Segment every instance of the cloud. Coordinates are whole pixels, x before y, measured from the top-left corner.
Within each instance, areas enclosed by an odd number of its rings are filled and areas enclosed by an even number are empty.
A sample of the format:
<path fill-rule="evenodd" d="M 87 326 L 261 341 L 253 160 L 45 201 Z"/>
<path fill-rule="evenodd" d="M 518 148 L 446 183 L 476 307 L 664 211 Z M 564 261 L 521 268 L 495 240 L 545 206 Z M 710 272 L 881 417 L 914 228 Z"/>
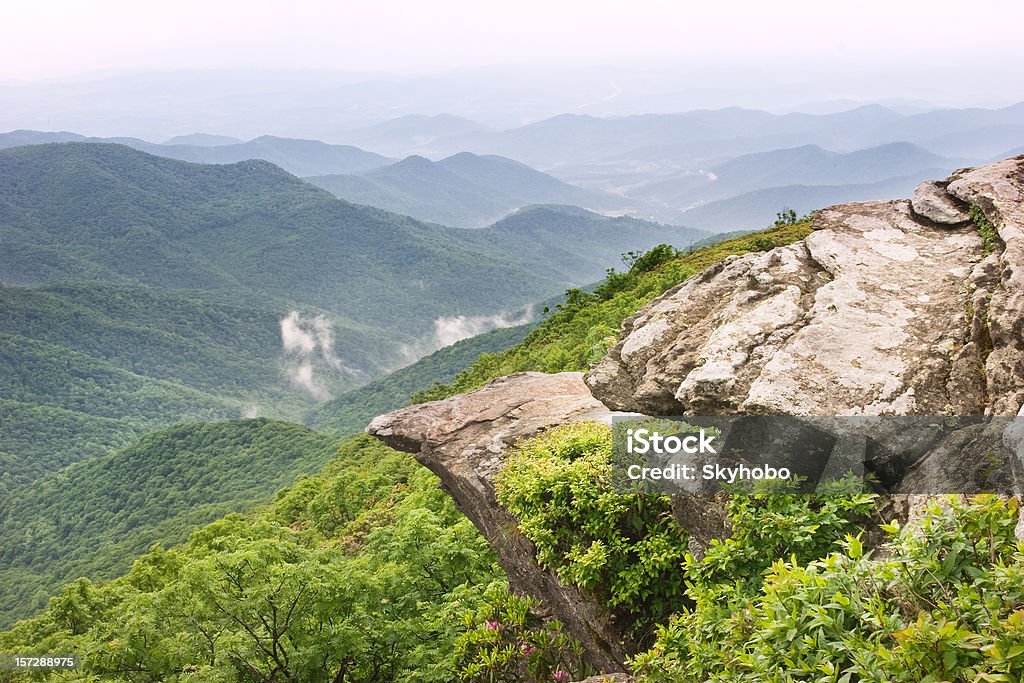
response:
<path fill-rule="evenodd" d="M 316 377 L 317 366 L 321 365 L 346 373 L 355 373 L 353 369 L 346 367 L 338 357 L 333 354 L 334 338 L 331 323 L 323 314 L 311 317 L 304 316 L 297 311 L 291 311 L 287 316 L 281 319 L 280 326 L 283 351 L 285 356 L 284 371 L 292 386 L 308 394 L 317 401 L 327 400 L 331 396 L 321 378 Z"/>
<path fill-rule="evenodd" d="M 527 323 L 532 320 L 532 309 L 529 308 L 517 317 L 510 317 L 506 314 L 486 316 L 465 316 L 443 317 L 437 318 L 434 322 L 434 343 L 437 349 L 449 346 L 461 340 L 475 336 L 494 329 L 500 329 L 512 327 Z"/>
<path fill-rule="evenodd" d="M 528 307 L 518 314 L 503 313 L 483 316 L 442 316 L 433 321 L 433 333 L 430 337 L 412 345 L 401 345 L 400 350 L 405 365 L 409 364 L 433 352 L 462 340 L 496 329 L 508 328 L 528 323 L 533 319 L 532 307 Z"/>

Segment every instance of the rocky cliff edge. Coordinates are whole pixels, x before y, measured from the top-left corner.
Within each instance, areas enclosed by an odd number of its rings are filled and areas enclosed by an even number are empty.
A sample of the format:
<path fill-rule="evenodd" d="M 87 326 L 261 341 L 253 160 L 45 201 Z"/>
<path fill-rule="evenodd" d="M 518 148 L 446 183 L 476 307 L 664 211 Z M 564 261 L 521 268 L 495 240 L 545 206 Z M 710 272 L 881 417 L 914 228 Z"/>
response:
<path fill-rule="evenodd" d="M 817 212 L 811 235 L 801 242 L 768 251 L 727 258 L 657 298 L 624 323 L 619 342 L 587 375 L 526 373 L 500 379 L 477 391 L 437 402 L 407 407 L 375 419 L 366 430 L 392 447 L 410 452 L 441 478 L 441 485 L 496 549 L 514 590 L 536 597 L 583 643 L 589 664 L 603 671 L 622 671 L 630 646 L 605 610 L 533 563 L 533 545 L 518 532 L 516 521 L 494 499 L 494 481 L 504 451 L 516 441 L 558 425 L 581 420 L 608 420 L 615 410 L 650 414 L 931 415 L 1024 415 L 1024 156 L 977 168 L 958 171 L 946 180 L 922 183 L 911 200 L 850 203 Z M 714 535 L 717 514 L 676 506 L 676 517 L 691 533 Z"/>

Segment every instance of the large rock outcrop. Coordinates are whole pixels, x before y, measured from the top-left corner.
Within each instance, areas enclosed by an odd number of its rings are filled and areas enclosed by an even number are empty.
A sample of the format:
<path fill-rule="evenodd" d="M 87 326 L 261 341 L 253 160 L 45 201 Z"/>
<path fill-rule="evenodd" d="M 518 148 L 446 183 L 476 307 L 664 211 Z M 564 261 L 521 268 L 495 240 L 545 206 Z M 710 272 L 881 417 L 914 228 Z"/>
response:
<path fill-rule="evenodd" d="M 474 523 L 497 552 L 513 590 L 535 597 L 583 643 L 589 664 L 605 672 L 623 671 L 628 648 L 610 613 L 534 563 L 534 546 L 519 530 L 516 520 L 496 503 L 494 482 L 505 450 L 519 440 L 559 425 L 584 420 L 609 420 L 613 413 L 591 395 L 580 373 L 541 374 L 533 372 L 504 377 L 479 390 L 442 401 L 406 407 L 374 419 L 366 430 L 393 448 L 415 454 L 418 461 L 435 473 L 460 510 Z"/>
<path fill-rule="evenodd" d="M 912 201 L 863 202 L 832 207 L 816 214 L 813 233 L 800 243 L 766 252 L 730 257 L 658 298 L 624 323 L 621 341 L 585 378 L 595 396 L 614 409 L 660 414 L 755 413 L 803 415 L 898 414 L 1017 414 L 1024 398 L 1024 157 L 959 172 L 943 183 L 924 183 Z M 980 207 L 999 235 L 987 245 L 975 225 L 966 222 L 968 204 Z"/>
<path fill-rule="evenodd" d="M 494 481 L 505 449 L 515 441 L 560 424 L 585 419 L 609 419 L 612 410 L 659 414 L 914 415 L 1024 415 L 1024 156 L 976 169 L 961 170 L 945 181 L 921 184 L 913 200 L 852 203 L 818 211 L 811 236 L 793 245 L 726 259 L 651 302 L 623 324 L 620 343 L 584 378 L 576 373 L 514 375 L 467 395 L 399 410 L 374 420 L 367 430 L 392 446 L 412 453 L 441 478 L 442 485 L 495 548 L 514 588 L 539 598 L 583 642 L 589 663 L 604 671 L 621 671 L 629 649 L 612 618 L 602 608 L 533 563 L 533 545 L 518 532 L 516 521 L 495 502 Z M 708 499 L 700 505 L 680 504 L 673 509 L 682 525 L 696 533 L 712 533 L 721 520 Z M 988 236 L 971 219 L 970 206 L 978 206 L 996 233 Z M 1019 431 L 1009 430 L 1003 438 L 1012 451 L 1024 448 Z M 925 481 L 935 470 L 919 467 L 912 474 Z"/>

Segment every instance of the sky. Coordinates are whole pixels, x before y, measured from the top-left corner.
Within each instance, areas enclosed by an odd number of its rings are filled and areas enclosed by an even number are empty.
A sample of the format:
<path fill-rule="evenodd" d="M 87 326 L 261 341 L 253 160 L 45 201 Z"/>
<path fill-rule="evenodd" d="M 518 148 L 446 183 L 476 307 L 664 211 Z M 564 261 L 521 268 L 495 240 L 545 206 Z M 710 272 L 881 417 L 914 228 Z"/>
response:
<path fill-rule="evenodd" d="M 686 63 L 693 60 L 726 67 L 750 64 L 781 68 L 863 67 L 867 69 L 942 67 L 953 63 L 1024 65 L 1023 3 L 1007 0 L 977 0 L 970 4 L 940 0 L 862 0 L 858 2 L 719 0 L 518 0 L 511 2 L 480 0 L 306 0 L 291 3 L 265 0 L 180 0 L 162 3 L 133 0 L 10 0 L 5 3 L 0 48 L 0 82 L 10 84 L 154 69 L 309 68 L 412 74 L 448 69 L 502 66 L 576 67 L 589 65 Z"/>

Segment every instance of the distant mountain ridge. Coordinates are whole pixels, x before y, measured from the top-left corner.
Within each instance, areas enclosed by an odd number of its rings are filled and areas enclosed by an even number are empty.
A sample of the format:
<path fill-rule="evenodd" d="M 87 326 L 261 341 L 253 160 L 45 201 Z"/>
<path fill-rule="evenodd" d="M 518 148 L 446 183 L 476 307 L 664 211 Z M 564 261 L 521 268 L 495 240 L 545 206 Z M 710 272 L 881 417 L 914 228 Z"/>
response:
<path fill-rule="evenodd" d="M 26 145 L 33 145 L 72 141 L 81 142 L 121 144 L 153 155 L 197 163 L 212 164 L 227 164 L 256 159 L 268 161 L 295 175 L 315 175 L 364 171 L 391 163 L 389 158 L 348 145 L 332 145 L 316 140 L 293 139 L 266 135 L 244 142 L 223 136 L 195 135 L 174 137 L 166 143 L 160 144 L 134 138 L 92 138 L 72 133 L 53 133 L 37 131 L 20 130 L 0 134 L 0 149 Z"/>
<path fill-rule="evenodd" d="M 465 228 L 480 228 L 498 220 L 514 210 L 533 204 L 569 204 L 597 210 L 623 208 L 629 205 L 623 199 L 603 192 L 576 187 L 508 158 L 492 155 L 483 156 L 462 152 L 438 161 L 431 161 L 421 156 L 410 156 L 394 164 L 373 169 L 357 175 L 332 175 L 308 177 L 308 181 L 348 201 L 370 205 L 413 216 L 417 219 Z"/>
<path fill-rule="evenodd" d="M 836 204 L 877 199 L 894 199 L 912 195 L 915 187 L 921 182 L 949 172 L 941 168 L 923 170 L 908 176 L 888 179 L 874 183 L 839 185 L 794 185 L 764 188 L 710 202 L 683 212 L 679 218 L 694 225 L 699 225 L 708 230 L 727 230 L 737 225 L 752 225 L 764 227 L 770 225 L 780 209 L 792 209 L 800 215 Z"/>
<path fill-rule="evenodd" d="M 665 205 L 685 207 L 740 195 L 762 189 L 795 185 L 834 186 L 873 184 L 885 179 L 916 175 L 940 169 L 947 173 L 961 164 L 962 160 L 940 157 L 916 145 L 904 142 L 887 144 L 846 153 L 830 152 L 816 145 L 811 145 L 743 155 L 712 166 L 702 173 L 690 173 L 647 184 L 635 189 L 634 194 Z"/>

